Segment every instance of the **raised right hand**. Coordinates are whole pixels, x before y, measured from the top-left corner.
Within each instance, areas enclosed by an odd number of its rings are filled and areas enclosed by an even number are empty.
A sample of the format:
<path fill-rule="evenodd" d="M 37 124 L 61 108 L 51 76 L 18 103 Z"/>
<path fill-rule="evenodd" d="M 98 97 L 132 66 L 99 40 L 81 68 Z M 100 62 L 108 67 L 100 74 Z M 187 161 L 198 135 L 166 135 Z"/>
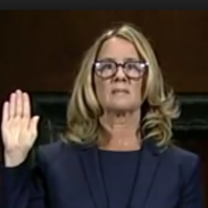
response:
<path fill-rule="evenodd" d="M 37 128 L 39 117 L 37 116 L 31 117 L 31 109 L 30 100 L 28 94 L 24 93 L 18 90 L 11 94 L 9 101 L 5 102 L 3 106 L 2 119 L 1 129 L 4 148 L 5 164 L 8 167 L 13 167 L 18 165 L 23 162 L 26 158 L 34 143 L 37 137 Z"/>

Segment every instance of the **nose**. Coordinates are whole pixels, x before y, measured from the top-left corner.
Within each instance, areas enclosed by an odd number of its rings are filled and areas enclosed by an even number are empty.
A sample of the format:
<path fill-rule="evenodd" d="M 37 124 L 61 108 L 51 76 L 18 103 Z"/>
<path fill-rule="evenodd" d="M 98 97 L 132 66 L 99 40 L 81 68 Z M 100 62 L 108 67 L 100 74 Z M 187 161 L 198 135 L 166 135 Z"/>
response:
<path fill-rule="evenodd" d="M 114 80 L 117 81 L 127 81 L 128 78 L 127 77 L 125 74 L 123 69 L 122 66 L 118 66 L 117 71 L 117 72 L 114 77 Z"/>

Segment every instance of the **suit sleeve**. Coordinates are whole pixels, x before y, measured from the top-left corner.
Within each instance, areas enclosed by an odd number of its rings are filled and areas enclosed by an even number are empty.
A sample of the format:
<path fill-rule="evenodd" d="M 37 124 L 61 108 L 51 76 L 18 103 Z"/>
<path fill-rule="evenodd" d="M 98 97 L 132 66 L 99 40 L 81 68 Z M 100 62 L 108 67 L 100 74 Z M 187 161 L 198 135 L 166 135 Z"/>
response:
<path fill-rule="evenodd" d="M 192 158 L 192 161 L 187 161 L 185 167 L 183 176 L 184 178 L 184 185 L 182 191 L 182 196 L 180 206 L 180 208 L 204 208 L 203 201 L 201 174 L 200 168 L 200 164 L 198 156 L 194 156 L 196 157 Z"/>
<path fill-rule="evenodd" d="M 1 182 L 0 183 L 0 192 L 1 196 L 0 203 L 2 208 L 46 208 L 45 186 L 44 185 L 43 173 L 44 165 L 40 161 L 38 156 L 36 164 L 32 169 L 29 165 L 28 161 L 24 162 L 18 166 L 10 168 L 10 167 L 1 166 L 0 169 Z"/>

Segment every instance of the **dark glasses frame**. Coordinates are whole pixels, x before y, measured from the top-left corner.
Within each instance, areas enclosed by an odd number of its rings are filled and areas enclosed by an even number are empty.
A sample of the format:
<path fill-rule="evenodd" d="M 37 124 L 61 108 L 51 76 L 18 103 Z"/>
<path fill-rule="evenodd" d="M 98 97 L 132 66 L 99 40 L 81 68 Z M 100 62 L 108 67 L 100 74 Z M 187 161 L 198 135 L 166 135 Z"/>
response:
<path fill-rule="evenodd" d="M 116 61 L 112 60 L 98 60 L 94 62 L 93 66 L 93 70 L 97 76 L 101 77 L 103 79 L 109 79 L 113 77 L 117 74 L 118 70 L 118 67 L 121 67 L 124 73 L 129 79 L 138 80 L 142 77 L 143 77 L 144 73 L 147 71 L 148 67 L 148 63 L 145 61 L 138 61 L 134 60 L 130 61 L 126 61 L 123 63 L 117 63 Z M 105 77 L 98 73 L 100 71 L 97 69 L 97 65 L 99 64 L 103 64 L 101 63 L 111 63 L 115 64 L 115 70 L 113 74 L 107 77 Z M 140 64 L 141 68 L 141 76 L 137 77 L 133 77 L 129 76 L 127 72 L 126 71 L 126 65 L 130 63 L 133 63 Z"/>

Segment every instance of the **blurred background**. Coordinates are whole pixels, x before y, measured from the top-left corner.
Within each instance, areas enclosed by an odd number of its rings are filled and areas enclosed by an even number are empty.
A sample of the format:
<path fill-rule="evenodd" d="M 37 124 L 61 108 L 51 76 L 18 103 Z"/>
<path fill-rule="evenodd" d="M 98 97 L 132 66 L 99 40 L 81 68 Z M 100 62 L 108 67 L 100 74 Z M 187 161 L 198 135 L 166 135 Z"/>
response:
<path fill-rule="evenodd" d="M 154 48 L 160 63 L 164 75 L 167 82 L 174 87 L 176 93 L 184 93 L 202 95 L 206 98 L 208 90 L 208 11 L 187 10 L 118 10 L 84 10 L 70 11 L 0 11 L 0 102 L 2 103 L 8 96 L 10 92 L 18 88 L 31 92 L 51 93 L 62 93 L 71 92 L 80 61 L 85 52 L 99 34 L 113 23 L 118 22 L 125 21 L 133 23 L 140 27 L 143 32 L 147 36 Z M 186 134 L 186 139 L 180 142 L 183 147 L 195 152 L 200 155 L 202 162 L 202 173 L 205 202 L 208 208 L 208 137 L 204 134 L 197 134 L 191 138 Z"/>

